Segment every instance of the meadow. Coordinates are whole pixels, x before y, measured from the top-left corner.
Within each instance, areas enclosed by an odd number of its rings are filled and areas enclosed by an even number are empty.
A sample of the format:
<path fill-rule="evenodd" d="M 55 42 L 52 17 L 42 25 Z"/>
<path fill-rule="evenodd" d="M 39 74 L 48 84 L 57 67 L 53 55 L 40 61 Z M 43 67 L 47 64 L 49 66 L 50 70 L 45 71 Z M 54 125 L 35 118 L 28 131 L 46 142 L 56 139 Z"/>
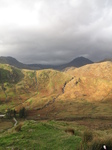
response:
<path fill-rule="evenodd" d="M 79 120 L 73 121 L 64 121 L 44 120 L 37 121 L 35 120 L 28 120 L 18 119 L 19 124 L 15 127 L 13 127 L 13 124 L 11 120 L 4 120 L 4 121 L 0 123 L 0 150 L 10 149 L 10 150 L 14 149 L 15 150 L 54 150 L 54 149 L 59 150 L 99 150 L 102 148 L 103 144 L 107 144 L 108 147 L 112 148 L 112 142 L 108 142 L 112 137 L 112 121 L 110 120 L 90 119 Z M 95 141 L 99 141 L 100 142 L 95 142 Z"/>

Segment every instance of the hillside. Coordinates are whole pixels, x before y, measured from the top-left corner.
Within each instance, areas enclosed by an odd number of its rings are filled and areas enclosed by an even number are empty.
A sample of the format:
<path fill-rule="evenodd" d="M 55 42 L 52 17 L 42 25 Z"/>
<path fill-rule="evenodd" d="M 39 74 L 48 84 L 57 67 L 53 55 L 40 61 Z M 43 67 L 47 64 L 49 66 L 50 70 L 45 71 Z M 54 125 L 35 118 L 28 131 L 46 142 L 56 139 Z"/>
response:
<path fill-rule="evenodd" d="M 24 70 L 18 69 L 9 65 L 1 64 L 0 67 L 0 90 L 1 88 L 0 95 L 0 103 L 1 103 L 0 107 L 0 111 L 2 111 L 8 108 L 12 108 L 17 107 L 19 110 L 19 108 L 24 106 L 30 109 L 30 108 L 39 106 L 44 104 L 44 103 L 49 101 L 49 99 L 53 99 L 56 96 L 62 92 L 62 89 L 66 81 L 67 82 L 71 78 L 70 76 L 62 72 L 57 71 L 49 69 L 45 70 L 40 70 L 36 71 L 30 70 Z"/>
<path fill-rule="evenodd" d="M 67 94 L 69 98 L 74 98 L 83 99 L 91 101 L 97 101 L 106 100 L 110 98 L 111 98 L 112 88 L 112 63 L 110 62 L 106 62 L 102 63 L 99 63 L 101 64 L 95 63 L 97 64 L 87 65 L 83 67 L 77 68 L 71 71 L 69 69 L 66 73 L 70 74 L 75 78 L 68 84 L 67 85 L 65 89 L 65 93 L 64 96 L 66 95 L 67 97 Z"/>
<path fill-rule="evenodd" d="M 55 103 L 52 104 L 46 107 L 43 107 L 36 112 L 42 116 L 40 117 L 47 118 L 54 118 L 59 119 L 72 120 L 75 118 L 91 117 L 94 118 L 107 118 L 112 117 L 111 112 L 112 114 L 112 63 L 110 62 L 102 62 L 104 63 L 99 63 L 88 65 L 78 68 L 70 68 L 64 72 L 72 77 L 70 81 L 65 84 L 64 83 L 63 92 L 55 99 Z M 35 111 L 31 113 L 35 116 Z"/>
<path fill-rule="evenodd" d="M 4 111 L 8 108 L 16 108 L 18 111 L 21 107 L 25 107 L 28 111 L 28 117 L 31 118 L 40 119 L 44 118 L 49 119 L 47 118 L 54 119 L 52 118 L 59 119 L 72 119 L 78 117 L 112 117 L 112 62 L 103 62 L 101 63 L 90 64 L 79 68 L 69 68 L 62 72 L 50 69 L 39 70 L 35 71 L 18 69 L 9 65 L 0 65 L 1 75 L 0 90 L 1 88 L 0 95 L 0 111 Z"/>

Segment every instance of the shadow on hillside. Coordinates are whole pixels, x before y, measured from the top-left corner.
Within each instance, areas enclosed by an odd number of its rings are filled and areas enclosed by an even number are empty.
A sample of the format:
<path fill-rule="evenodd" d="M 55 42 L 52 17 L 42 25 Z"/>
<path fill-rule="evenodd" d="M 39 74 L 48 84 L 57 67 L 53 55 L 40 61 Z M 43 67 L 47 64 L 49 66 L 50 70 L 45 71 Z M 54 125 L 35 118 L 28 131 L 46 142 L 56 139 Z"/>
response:
<path fill-rule="evenodd" d="M 23 77 L 24 79 L 24 75 L 21 71 L 21 70 L 13 68 L 12 71 L 7 70 L 0 68 L 0 83 L 8 82 L 9 83 L 15 83 L 19 82 Z"/>

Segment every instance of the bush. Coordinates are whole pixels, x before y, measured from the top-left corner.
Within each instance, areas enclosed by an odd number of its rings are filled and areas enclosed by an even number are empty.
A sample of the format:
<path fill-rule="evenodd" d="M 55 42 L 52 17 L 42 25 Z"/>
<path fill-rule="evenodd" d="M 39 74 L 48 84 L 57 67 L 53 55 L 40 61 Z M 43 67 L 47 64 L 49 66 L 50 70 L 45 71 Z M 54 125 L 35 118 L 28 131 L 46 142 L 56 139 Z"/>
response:
<path fill-rule="evenodd" d="M 83 143 L 87 143 L 92 141 L 93 139 L 93 133 L 90 131 L 85 131 L 83 135 Z"/>
<path fill-rule="evenodd" d="M 66 129 L 65 132 L 70 134 L 73 135 L 75 134 L 74 129 Z"/>
<path fill-rule="evenodd" d="M 15 131 L 19 132 L 20 131 L 21 131 L 22 124 L 20 124 L 15 127 Z"/>
<path fill-rule="evenodd" d="M 76 150 L 90 150 L 88 148 L 90 147 L 88 146 L 93 139 L 93 133 L 90 131 L 86 130 L 83 134 L 82 141 L 80 144 L 80 147 Z"/>

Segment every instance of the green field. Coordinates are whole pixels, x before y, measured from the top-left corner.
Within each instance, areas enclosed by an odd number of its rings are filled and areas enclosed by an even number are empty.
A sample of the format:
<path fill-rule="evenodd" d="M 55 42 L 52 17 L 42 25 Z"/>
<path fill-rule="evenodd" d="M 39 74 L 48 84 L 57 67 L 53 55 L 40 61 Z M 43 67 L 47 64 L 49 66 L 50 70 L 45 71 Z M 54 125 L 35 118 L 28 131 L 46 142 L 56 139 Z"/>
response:
<path fill-rule="evenodd" d="M 111 128 L 112 121 L 110 120 L 102 120 L 104 121 L 97 119 L 87 119 L 83 120 L 78 120 L 70 122 L 64 121 L 56 121 L 52 120 L 50 121 L 46 120 L 44 121 L 24 120 L 18 120 L 19 122 L 17 126 L 13 127 L 11 120 L 4 120 L 4 121 L 0 123 L 0 150 L 7 150 L 5 149 L 13 150 L 11 149 L 18 150 L 67 150 L 101 150 L 97 147 L 102 147 L 103 143 L 104 140 L 112 149 L 112 142 L 108 141 L 108 140 L 112 139 L 112 126 Z M 96 147 L 96 149 L 94 148 L 94 144 Z M 105 122 L 104 124 L 102 123 Z M 95 144 L 94 143 L 95 140 Z"/>
<path fill-rule="evenodd" d="M 32 121 L 25 121 L 22 126 L 20 131 L 17 130 L 19 129 L 12 128 L 7 130 L 1 134 L 0 135 L 0 149 L 2 150 L 8 149 L 13 150 L 11 149 L 30 150 L 68 150 L 77 149 L 79 146 L 81 141 L 81 137 L 80 137 L 78 132 L 77 132 L 73 135 L 70 134 L 72 133 L 66 133 L 65 130 L 66 129 L 69 127 L 69 124 L 63 122 L 47 121 L 40 122 Z"/>

